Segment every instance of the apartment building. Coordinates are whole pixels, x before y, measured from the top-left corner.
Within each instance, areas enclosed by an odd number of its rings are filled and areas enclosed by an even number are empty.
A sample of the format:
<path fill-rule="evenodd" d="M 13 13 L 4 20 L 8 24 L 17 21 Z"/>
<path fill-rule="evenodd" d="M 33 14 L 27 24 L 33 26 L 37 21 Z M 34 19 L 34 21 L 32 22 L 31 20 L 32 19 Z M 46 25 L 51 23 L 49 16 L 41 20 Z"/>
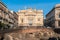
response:
<path fill-rule="evenodd" d="M 7 5 L 4 5 L 1 1 L 0 3 L 0 22 L 1 22 L 7 25 L 6 27 L 10 27 L 10 28 L 14 27 L 14 23 L 15 24 L 17 20 L 16 16 L 18 15 L 14 12 L 13 13 L 9 10 L 8 9 L 6 6 Z"/>
<path fill-rule="evenodd" d="M 52 27 L 53 28 L 60 28 L 60 4 L 57 4 L 46 16 L 46 18 L 47 22 L 46 22 L 48 26 Z"/>
<path fill-rule="evenodd" d="M 16 12 L 12 11 L 11 12 L 13 17 L 12 18 L 14 25 L 13 23 L 14 27 L 14 28 L 18 27 L 18 16 Z"/>
<path fill-rule="evenodd" d="M 38 26 L 43 26 L 43 10 L 38 10 L 30 8 L 29 8 L 25 10 L 20 10 L 16 13 L 18 13 L 18 26 L 31 26 L 29 27 L 35 26 L 33 27 Z"/>

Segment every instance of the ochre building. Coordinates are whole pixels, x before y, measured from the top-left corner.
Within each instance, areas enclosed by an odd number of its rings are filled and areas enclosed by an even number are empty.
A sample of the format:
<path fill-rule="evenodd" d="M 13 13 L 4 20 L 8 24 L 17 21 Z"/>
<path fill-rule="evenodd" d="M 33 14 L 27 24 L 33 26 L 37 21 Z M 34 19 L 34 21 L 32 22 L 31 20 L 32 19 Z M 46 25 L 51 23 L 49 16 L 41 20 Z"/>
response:
<path fill-rule="evenodd" d="M 43 26 L 43 10 L 38 10 L 30 8 L 29 8 L 25 10 L 22 10 L 18 11 L 18 26 Z"/>

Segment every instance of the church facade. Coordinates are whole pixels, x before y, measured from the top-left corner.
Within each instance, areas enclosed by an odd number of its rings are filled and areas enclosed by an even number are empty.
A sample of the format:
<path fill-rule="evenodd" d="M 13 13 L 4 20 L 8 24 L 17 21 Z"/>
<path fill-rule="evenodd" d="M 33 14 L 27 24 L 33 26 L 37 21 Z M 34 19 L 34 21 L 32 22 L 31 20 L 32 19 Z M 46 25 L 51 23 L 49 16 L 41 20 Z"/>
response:
<path fill-rule="evenodd" d="M 43 26 L 43 17 L 44 19 L 43 14 L 43 10 L 37 10 L 35 9 L 29 8 L 25 10 L 22 10 L 18 11 L 18 26 Z"/>

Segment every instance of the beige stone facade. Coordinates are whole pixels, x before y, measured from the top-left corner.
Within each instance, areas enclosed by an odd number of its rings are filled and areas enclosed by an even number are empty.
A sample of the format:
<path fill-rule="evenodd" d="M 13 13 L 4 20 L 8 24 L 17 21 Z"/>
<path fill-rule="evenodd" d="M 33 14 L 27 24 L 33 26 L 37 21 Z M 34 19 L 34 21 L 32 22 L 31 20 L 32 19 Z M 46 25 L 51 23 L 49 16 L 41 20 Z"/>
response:
<path fill-rule="evenodd" d="M 14 27 L 15 24 L 16 26 L 18 25 L 14 23 L 17 23 L 18 19 L 17 17 L 19 16 L 14 12 L 13 13 L 9 10 L 8 9 L 1 1 L 0 4 L 0 22 L 1 22 L 7 25 L 6 28 L 7 26 L 11 28 Z"/>
<path fill-rule="evenodd" d="M 43 10 L 38 10 L 30 8 L 29 8 L 25 10 L 22 10 L 18 11 L 18 26 L 43 26 Z"/>
<path fill-rule="evenodd" d="M 60 4 L 57 4 L 46 16 L 46 18 L 48 26 L 55 28 L 60 28 Z"/>

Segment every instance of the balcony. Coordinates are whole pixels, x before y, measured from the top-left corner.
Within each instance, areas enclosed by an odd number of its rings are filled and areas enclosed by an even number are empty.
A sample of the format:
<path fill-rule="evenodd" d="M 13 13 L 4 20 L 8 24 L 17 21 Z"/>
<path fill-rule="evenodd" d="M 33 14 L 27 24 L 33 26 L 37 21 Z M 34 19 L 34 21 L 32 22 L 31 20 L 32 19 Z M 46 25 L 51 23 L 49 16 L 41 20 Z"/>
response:
<path fill-rule="evenodd" d="M 55 20 L 60 21 L 60 18 L 55 18 Z"/>
<path fill-rule="evenodd" d="M 4 23 L 7 24 L 8 24 L 8 20 L 7 19 L 3 19 Z"/>
<path fill-rule="evenodd" d="M 3 17 L 3 14 L 4 13 L 0 12 L 0 17 L 4 18 Z"/>

